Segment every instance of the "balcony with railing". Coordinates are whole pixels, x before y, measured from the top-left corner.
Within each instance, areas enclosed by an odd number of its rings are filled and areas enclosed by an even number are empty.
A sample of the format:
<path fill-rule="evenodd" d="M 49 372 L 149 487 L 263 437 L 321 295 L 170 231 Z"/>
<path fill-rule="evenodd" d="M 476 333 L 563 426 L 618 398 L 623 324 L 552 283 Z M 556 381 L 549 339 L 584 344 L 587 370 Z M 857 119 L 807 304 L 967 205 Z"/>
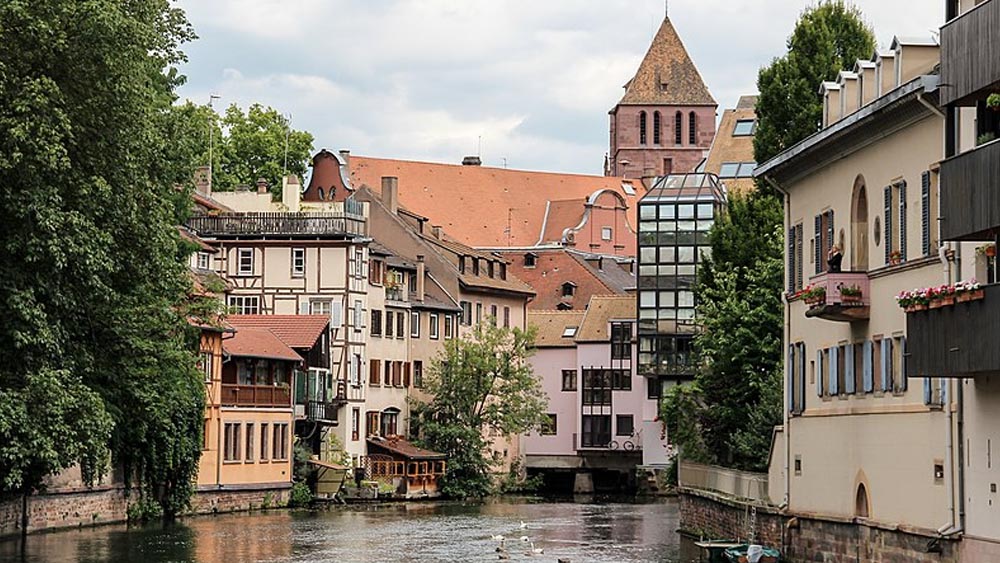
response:
<path fill-rule="evenodd" d="M 200 236 L 207 237 L 281 236 L 296 237 L 361 236 L 366 235 L 366 221 L 364 215 L 344 211 L 342 212 L 267 212 L 225 213 L 191 216 L 185 225 Z"/>
<path fill-rule="evenodd" d="M 284 385 L 275 386 L 267 385 L 254 385 L 222 384 L 220 405 L 225 406 L 273 408 L 290 408 L 292 404 L 292 396 L 290 388 Z"/>
<path fill-rule="evenodd" d="M 906 315 L 907 339 L 907 359 L 905 366 L 907 377 L 971 377 L 1000 374 L 1000 346 L 996 340 L 1000 332 L 1000 285 L 986 285 L 981 290 L 968 292 L 909 309 Z"/>
<path fill-rule="evenodd" d="M 808 307 L 805 313 L 807 317 L 839 322 L 852 322 L 869 319 L 870 309 L 870 284 L 868 274 L 864 272 L 826 272 L 811 278 L 809 286 L 792 297 L 802 298 Z"/>
<path fill-rule="evenodd" d="M 990 240 L 1000 229 L 1000 140 L 994 140 L 943 161 L 940 170 L 940 193 L 941 235 L 943 240 Z"/>
<path fill-rule="evenodd" d="M 339 424 L 339 410 L 347 401 L 347 383 L 343 381 L 334 381 L 328 371 L 324 369 L 312 368 L 307 372 L 299 371 L 295 373 L 296 391 L 295 399 L 296 407 L 296 416 L 317 422 L 334 425 Z"/>
<path fill-rule="evenodd" d="M 941 89 L 940 100 L 943 105 L 954 104 L 967 105 L 981 93 L 995 88 L 1000 81 L 1000 59 L 996 52 L 996 45 L 1000 44 L 1000 2 L 992 0 L 980 4 L 948 22 L 941 29 Z"/>

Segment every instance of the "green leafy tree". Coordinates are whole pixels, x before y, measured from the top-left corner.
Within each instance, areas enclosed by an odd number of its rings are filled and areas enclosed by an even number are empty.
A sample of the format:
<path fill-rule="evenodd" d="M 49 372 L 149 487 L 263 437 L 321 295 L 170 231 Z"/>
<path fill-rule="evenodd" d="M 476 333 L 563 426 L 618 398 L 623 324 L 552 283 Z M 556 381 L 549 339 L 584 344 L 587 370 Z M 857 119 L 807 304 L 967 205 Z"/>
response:
<path fill-rule="evenodd" d="M 178 46 L 194 36 L 182 12 L 165 0 L 138 0 L 124 3 L 111 0 L 9 0 L 0 4 L 0 168 L 4 181 L 0 197 L 0 311 L 0 480 L 3 491 L 29 494 L 41 486 L 46 476 L 79 462 L 88 481 L 105 469 L 107 457 L 125 468 L 145 500 L 156 502 L 169 517 L 187 505 L 200 451 L 205 390 L 195 367 L 194 336 L 182 313 L 190 284 L 176 227 L 186 194 L 175 185 L 186 172 L 185 164 L 163 159 L 175 154 L 167 125 L 175 90 L 182 80 L 175 67 L 185 60 Z"/>
<path fill-rule="evenodd" d="M 800 17 L 787 43 L 788 53 L 782 57 L 774 59 L 770 65 L 760 70 L 757 83 L 759 94 L 757 106 L 758 125 L 754 138 L 755 160 L 763 163 L 818 130 L 822 120 L 822 100 L 818 92 L 822 81 L 835 79 L 839 71 L 853 68 L 856 60 L 870 58 L 875 46 L 873 31 L 857 8 L 839 0 L 830 0 L 807 8 Z"/>
<path fill-rule="evenodd" d="M 710 233 L 711 257 L 705 257 L 699 267 L 698 294 L 699 321 L 704 327 L 695 340 L 704 363 L 690 389 L 672 389 L 664 401 L 663 415 L 671 431 L 672 440 L 681 446 L 686 457 L 749 470 L 761 470 L 766 467 L 767 451 L 773 426 L 781 421 L 781 387 L 783 309 L 780 296 L 783 272 L 781 231 L 779 227 L 782 211 L 780 200 L 766 193 L 731 196 L 727 214 L 720 217 Z"/>
<path fill-rule="evenodd" d="M 446 341 L 444 349 L 433 361 L 424 382 L 426 391 L 434 398 L 429 402 L 415 405 L 413 411 L 422 434 L 421 442 L 424 446 L 449 455 L 448 468 L 441 489 L 446 495 L 457 498 L 480 497 L 490 494 L 493 489 L 492 474 L 496 464 L 488 451 L 485 435 L 491 433 L 507 436 L 524 433 L 541 425 L 545 419 L 546 397 L 527 359 L 532 352 L 535 331 L 501 328 L 488 321 L 477 325 L 468 337 Z"/>

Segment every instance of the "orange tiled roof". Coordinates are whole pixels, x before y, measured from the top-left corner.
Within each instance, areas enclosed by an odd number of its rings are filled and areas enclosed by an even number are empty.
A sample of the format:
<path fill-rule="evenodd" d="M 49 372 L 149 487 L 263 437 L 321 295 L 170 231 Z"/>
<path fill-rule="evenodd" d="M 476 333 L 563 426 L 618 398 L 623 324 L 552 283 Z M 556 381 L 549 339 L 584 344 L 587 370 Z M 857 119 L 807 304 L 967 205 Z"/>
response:
<path fill-rule="evenodd" d="M 529 310 L 552 310 L 560 307 L 584 310 L 593 295 L 621 294 L 635 288 L 635 278 L 615 261 L 619 257 L 604 256 L 602 271 L 587 261 L 588 257 L 594 259 L 598 255 L 586 255 L 569 249 L 555 248 L 530 251 L 535 257 L 535 267 L 524 267 L 524 256 L 530 252 L 523 250 L 502 252 L 503 256 L 509 261 L 508 274 L 512 274 L 530 286 L 537 296 L 528 304 Z M 572 281 L 575 285 L 574 295 L 567 297 L 562 296 L 562 285 Z"/>
<path fill-rule="evenodd" d="M 302 361 L 301 357 L 272 332 L 264 328 L 239 327 L 234 336 L 223 340 L 223 348 L 226 354 L 236 357 L 246 357 L 295 361 Z"/>
<path fill-rule="evenodd" d="M 626 90 L 619 104 L 628 105 L 717 105 L 669 19 L 665 17 L 635 75 L 625 86 Z"/>
<path fill-rule="evenodd" d="M 308 349 L 313 347 L 330 322 L 329 316 L 323 315 L 229 315 L 226 320 L 239 331 L 246 329 L 267 329 L 288 346 L 293 348 Z"/>
<path fill-rule="evenodd" d="M 545 231 L 540 242 L 545 243 L 561 243 L 565 229 L 578 226 L 583 219 L 587 198 L 575 198 L 564 200 L 558 200 L 550 202 L 545 221 Z"/>
<path fill-rule="evenodd" d="M 579 328 L 585 315 L 585 311 L 569 311 L 540 310 L 527 312 L 527 324 L 536 329 L 535 346 L 541 348 L 570 347 L 575 345 L 573 336 L 563 337 L 564 331 L 569 327 Z"/>
<path fill-rule="evenodd" d="M 598 190 L 609 189 L 621 194 L 628 204 L 628 216 L 631 224 L 635 224 L 635 203 L 642 194 L 629 195 L 623 190 L 621 178 L 612 177 L 557 173 L 386 159 L 352 155 L 349 161 L 351 179 L 355 186 L 367 185 L 377 193 L 383 176 L 394 176 L 399 179 L 398 194 L 400 205 L 412 212 L 427 217 L 432 225 L 440 225 L 454 238 L 470 246 L 485 247 L 534 246 L 542 236 L 547 204 L 552 200 L 585 199 Z"/>

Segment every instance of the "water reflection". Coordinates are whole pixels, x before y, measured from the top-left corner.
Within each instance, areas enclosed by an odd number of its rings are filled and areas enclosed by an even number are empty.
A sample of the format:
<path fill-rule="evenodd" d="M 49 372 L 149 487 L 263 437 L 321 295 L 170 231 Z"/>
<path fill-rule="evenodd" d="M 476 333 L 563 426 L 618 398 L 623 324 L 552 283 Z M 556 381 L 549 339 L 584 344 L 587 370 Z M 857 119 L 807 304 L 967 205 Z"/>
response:
<path fill-rule="evenodd" d="M 18 542 L 0 542 L 0 561 L 114 563 L 134 562 L 149 563 L 184 562 L 222 563 L 275 562 L 354 562 L 365 563 L 410 561 L 418 562 L 497 561 L 492 535 L 505 534 L 511 560 L 528 560 L 529 545 L 518 540 L 524 535 L 546 552 L 534 561 L 568 559 L 574 562 L 687 562 L 697 555 L 679 541 L 677 505 L 673 502 L 643 503 L 579 501 L 563 502 L 516 499 L 480 503 L 410 503 L 390 505 L 356 506 L 324 512 L 275 512 L 190 518 L 174 526 L 138 528 L 107 527 L 30 536 L 23 557 Z"/>

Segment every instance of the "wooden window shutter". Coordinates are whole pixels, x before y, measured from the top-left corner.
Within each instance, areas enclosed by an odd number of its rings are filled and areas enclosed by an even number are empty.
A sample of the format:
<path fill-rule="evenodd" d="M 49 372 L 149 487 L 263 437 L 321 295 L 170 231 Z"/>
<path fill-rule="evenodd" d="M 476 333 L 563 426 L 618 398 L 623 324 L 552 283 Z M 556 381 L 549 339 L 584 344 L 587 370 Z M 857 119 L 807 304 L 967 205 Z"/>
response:
<path fill-rule="evenodd" d="M 899 239 L 900 243 L 899 245 L 901 260 L 904 261 L 907 259 L 907 228 L 906 211 L 907 207 L 906 192 L 907 185 L 905 180 L 900 183 L 898 188 L 899 192 Z"/>
<path fill-rule="evenodd" d="M 403 386 L 409 388 L 411 381 L 411 366 L 408 362 L 404 363 L 403 382 Z"/>
<path fill-rule="evenodd" d="M 821 215 L 815 215 L 814 220 L 815 231 L 814 248 L 815 253 L 814 260 L 815 274 L 820 274 L 823 270 L 823 266 L 824 262 L 822 254 L 822 219 Z"/>
<path fill-rule="evenodd" d="M 787 382 L 788 412 L 793 414 L 796 410 L 795 383 L 796 374 L 795 351 L 795 345 L 788 345 L 788 359 L 786 372 Z"/>
<path fill-rule="evenodd" d="M 885 265 L 890 264 L 890 256 L 892 252 L 892 186 L 887 186 L 884 190 L 884 225 L 883 242 Z"/>
<path fill-rule="evenodd" d="M 873 392 L 873 344 L 871 340 L 866 340 L 863 347 L 863 393 L 869 393 Z"/>
<path fill-rule="evenodd" d="M 804 229 L 801 223 L 795 226 L 796 236 L 795 240 L 796 244 L 796 264 L 797 268 L 796 275 L 796 288 L 804 288 L 803 271 L 804 273 L 803 254 Z"/>
<path fill-rule="evenodd" d="M 845 393 L 849 394 L 853 394 L 856 392 L 855 377 L 854 344 L 848 344 L 844 346 L 845 355 L 844 359 L 845 365 Z"/>
<path fill-rule="evenodd" d="M 881 342 L 881 356 L 882 378 L 882 390 L 888 392 L 892 392 L 892 360 L 891 356 L 892 348 L 890 338 L 884 338 Z"/>
<path fill-rule="evenodd" d="M 823 383 L 824 379 L 823 366 L 823 359 L 824 351 L 821 349 L 817 349 L 816 370 L 816 375 L 817 395 L 821 397 L 823 396 Z"/>
<path fill-rule="evenodd" d="M 924 171 L 921 176 L 921 223 L 922 255 L 929 256 L 931 252 L 931 214 L 930 209 L 931 205 L 930 198 L 930 171 Z"/>
<path fill-rule="evenodd" d="M 839 347 L 835 346 L 828 349 L 829 351 L 829 391 L 830 395 L 836 395 L 840 393 L 838 377 L 839 373 Z"/>

